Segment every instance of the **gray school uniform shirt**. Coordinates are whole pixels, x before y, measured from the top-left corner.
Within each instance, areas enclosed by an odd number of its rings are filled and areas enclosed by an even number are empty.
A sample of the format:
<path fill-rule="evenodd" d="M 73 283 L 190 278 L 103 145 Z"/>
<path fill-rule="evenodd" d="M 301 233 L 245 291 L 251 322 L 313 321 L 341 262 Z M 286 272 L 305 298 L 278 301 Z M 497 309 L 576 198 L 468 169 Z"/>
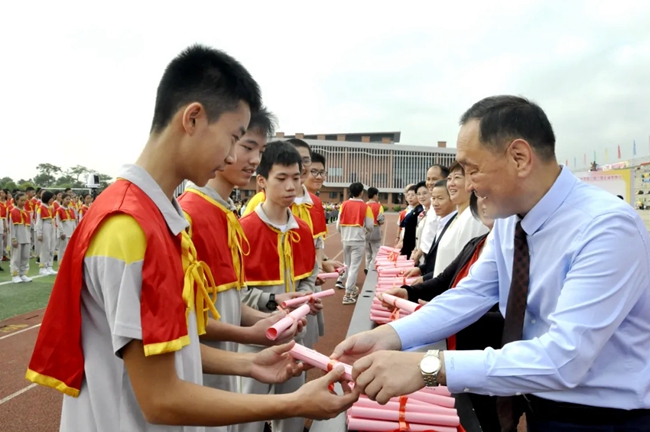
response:
<path fill-rule="evenodd" d="M 110 217 L 104 222 L 101 229 L 113 224 L 107 243 L 116 242 L 112 247 L 99 244 L 94 249 L 92 240 L 84 261 L 84 285 L 81 302 L 82 324 L 82 345 L 84 356 L 84 377 L 78 398 L 64 396 L 60 427 L 61 432 L 205 432 L 205 427 L 193 427 L 154 425 L 146 422 L 137 401 L 120 352 L 131 340 L 142 340 L 140 301 L 144 250 L 140 257 L 133 251 L 139 242 L 146 242 L 142 230 L 130 216 L 121 215 Z M 146 193 L 160 210 L 171 233 L 177 235 L 187 228 L 188 224 L 175 200 L 170 201 L 159 186 L 145 170 L 135 165 L 122 166 L 118 177 L 132 182 Z M 195 311 L 188 317 L 188 333 L 191 343 L 174 353 L 176 373 L 180 379 L 202 386 L 202 363 Z M 131 251 L 123 257 L 111 256 L 116 246 Z M 98 230 L 94 236 L 102 235 Z"/>
<path fill-rule="evenodd" d="M 19 244 L 29 244 L 31 241 L 31 228 L 24 223 L 20 224 L 14 224 L 11 216 L 10 212 L 8 212 L 7 219 L 10 223 L 9 224 L 10 233 L 12 243 L 15 239 Z M 24 221 L 27 222 L 26 217 Z"/>

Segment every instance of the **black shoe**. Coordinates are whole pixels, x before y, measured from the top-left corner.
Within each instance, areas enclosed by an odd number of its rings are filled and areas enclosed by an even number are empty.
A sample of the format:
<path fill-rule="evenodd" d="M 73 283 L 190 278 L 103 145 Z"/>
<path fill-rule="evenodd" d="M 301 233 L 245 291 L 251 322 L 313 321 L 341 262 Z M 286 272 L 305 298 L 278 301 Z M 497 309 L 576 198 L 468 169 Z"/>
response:
<path fill-rule="evenodd" d="M 4 271 L 5 270 L 1 267 L 0 266 L 0 271 Z"/>
<path fill-rule="evenodd" d="M 364 269 L 364 274 L 367 275 L 368 274 L 368 270 L 366 269 Z"/>
<path fill-rule="evenodd" d="M 37 257 L 35 262 L 39 264 L 40 264 L 40 257 Z"/>

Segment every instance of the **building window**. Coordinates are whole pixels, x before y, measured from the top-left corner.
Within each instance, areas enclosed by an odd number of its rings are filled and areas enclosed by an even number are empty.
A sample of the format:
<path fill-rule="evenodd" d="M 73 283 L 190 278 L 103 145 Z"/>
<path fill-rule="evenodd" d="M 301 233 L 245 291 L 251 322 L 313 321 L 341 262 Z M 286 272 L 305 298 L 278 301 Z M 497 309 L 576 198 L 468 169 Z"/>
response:
<path fill-rule="evenodd" d="M 356 172 L 353 172 L 349 173 L 349 182 L 353 183 L 354 182 L 358 182 L 357 177 L 358 179 L 357 174 Z"/>
<path fill-rule="evenodd" d="M 343 172 L 342 168 L 338 167 L 331 167 L 327 170 L 328 172 L 328 177 L 332 178 L 333 177 L 342 177 L 343 173 Z"/>
<path fill-rule="evenodd" d="M 380 202 L 384 202 L 388 201 L 388 193 L 379 193 L 379 200 Z"/>
<path fill-rule="evenodd" d="M 388 175 L 385 173 L 374 173 L 372 177 L 373 184 L 370 186 L 378 186 L 380 187 L 387 183 L 388 179 Z"/>
<path fill-rule="evenodd" d="M 329 198 L 332 199 L 337 199 L 339 197 L 339 193 L 337 192 L 330 192 L 329 194 Z"/>

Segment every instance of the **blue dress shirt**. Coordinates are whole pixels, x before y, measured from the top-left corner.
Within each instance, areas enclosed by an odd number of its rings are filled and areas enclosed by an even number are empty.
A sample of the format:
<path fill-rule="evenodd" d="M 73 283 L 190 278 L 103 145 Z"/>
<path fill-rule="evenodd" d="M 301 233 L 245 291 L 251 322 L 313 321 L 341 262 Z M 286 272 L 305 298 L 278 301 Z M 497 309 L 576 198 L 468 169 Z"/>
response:
<path fill-rule="evenodd" d="M 550 400 L 624 409 L 650 408 L 650 240 L 644 224 L 633 208 L 612 194 L 579 180 L 564 166 L 552 187 L 522 221 L 531 254 L 529 292 L 522 340 L 507 344 L 501 350 L 488 349 L 481 351 L 444 351 L 447 382 L 450 391 L 504 396 L 531 393 Z M 473 265 L 468 276 L 454 289 L 449 290 L 415 313 L 390 324 L 398 333 L 404 350 L 448 337 L 473 323 L 498 302 L 504 317 L 512 277 L 514 232 L 518 216 L 496 221 L 480 259 Z"/>

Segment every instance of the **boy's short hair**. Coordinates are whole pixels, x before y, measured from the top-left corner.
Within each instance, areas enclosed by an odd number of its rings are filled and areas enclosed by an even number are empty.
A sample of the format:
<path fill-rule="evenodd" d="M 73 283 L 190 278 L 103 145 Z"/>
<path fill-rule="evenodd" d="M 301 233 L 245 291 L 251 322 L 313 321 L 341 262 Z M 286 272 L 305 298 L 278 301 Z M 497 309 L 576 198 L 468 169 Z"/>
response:
<path fill-rule="evenodd" d="M 371 199 L 378 195 L 379 192 L 377 188 L 373 187 L 370 187 L 368 190 L 367 194 L 369 199 Z"/>
<path fill-rule="evenodd" d="M 33 191 L 35 191 L 35 188 L 31 186 L 27 186 L 25 189 L 26 192 Z"/>
<path fill-rule="evenodd" d="M 276 118 L 266 107 L 262 107 L 257 111 L 252 113 L 250 121 L 248 127 L 248 131 L 254 131 L 258 132 L 267 137 L 270 137 L 274 135 L 277 122 Z"/>
<path fill-rule="evenodd" d="M 66 193 L 63 193 L 61 199 L 64 200 L 66 198 L 70 198 L 70 195 Z"/>
<path fill-rule="evenodd" d="M 300 171 L 302 171 L 302 158 L 294 146 L 284 141 L 273 141 L 268 143 L 262 155 L 259 166 L 257 168 L 257 174 L 264 178 L 268 178 L 268 177 L 273 165 L 290 166 L 296 164 L 298 165 Z"/>
<path fill-rule="evenodd" d="M 42 199 L 43 203 L 47 204 L 50 199 L 54 198 L 54 194 L 50 191 L 46 190 L 42 193 L 41 201 Z"/>
<path fill-rule="evenodd" d="M 285 141 L 287 142 L 298 148 L 299 147 L 305 148 L 309 150 L 310 156 L 312 156 L 312 152 L 311 148 L 308 143 L 301 139 L 296 138 L 292 138 Z"/>
<path fill-rule="evenodd" d="M 364 188 L 363 184 L 359 182 L 353 182 L 349 187 L 350 192 L 352 196 L 352 197 L 356 198 L 360 196 L 363 192 Z"/>
<path fill-rule="evenodd" d="M 311 157 L 312 163 L 321 163 L 325 168 L 326 164 L 326 160 L 324 156 L 320 153 L 316 152 L 311 152 Z"/>
<path fill-rule="evenodd" d="M 261 107 L 261 93 L 258 85 L 246 69 L 236 60 L 222 51 L 197 44 L 186 49 L 171 61 L 167 67 L 158 86 L 155 106 L 151 129 L 151 133 L 156 133 L 161 131 L 170 123 L 176 112 L 184 106 L 194 102 L 200 103 L 204 107 L 209 123 L 215 123 L 224 112 L 236 110 L 240 102 L 244 101 L 249 105 L 251 113 L 258 111 Z"/>
<path fill-rule="evenodd" d="M 19 191 L 15 191 L 13 195 L 14 200 L 17 201 L 22 197 L 25 196 L 26 198 L 26 193 L 18 190 Z"/>

